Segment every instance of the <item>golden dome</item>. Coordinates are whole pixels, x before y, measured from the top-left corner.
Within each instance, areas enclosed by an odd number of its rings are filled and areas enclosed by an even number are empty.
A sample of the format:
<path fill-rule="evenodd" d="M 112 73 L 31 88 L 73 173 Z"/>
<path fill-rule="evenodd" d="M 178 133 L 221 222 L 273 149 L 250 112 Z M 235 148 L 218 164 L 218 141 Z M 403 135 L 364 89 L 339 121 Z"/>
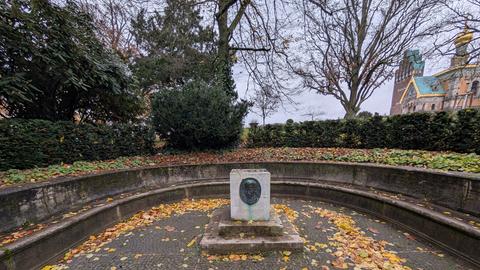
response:
<path fill-rule="evenodd" d="M 457 46 L 466 44 L 470 43 L 473 38 L 473 32 L 470 30 L 469 30 L 468 26 L 465 26 L 464 30 L 460 33 L 457 36 L 455 40 L 455 45 L 457 45 Z"/>

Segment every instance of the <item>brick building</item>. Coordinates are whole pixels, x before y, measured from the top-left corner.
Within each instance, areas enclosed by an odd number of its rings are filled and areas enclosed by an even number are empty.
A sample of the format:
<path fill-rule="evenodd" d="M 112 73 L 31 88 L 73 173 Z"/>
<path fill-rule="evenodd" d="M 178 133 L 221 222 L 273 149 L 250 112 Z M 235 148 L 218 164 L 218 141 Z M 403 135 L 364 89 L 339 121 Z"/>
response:
<path fill-rule="evenodd" d="M 463 32 L 459 34 L 455 40 L 456 51 L 453 57 L 449 68 L 430 76 L 423 76 L 425 63 L 419 51 L 417 50 L 408 50 L 406 51 L 398 69 L 395 73 L 395 78 L 390 115 L 416 112 L 443 111 L 459 110 L 460 109 L 474 107 L 480 108 L 480 66 L 468 64 L 469 54 L 467 48 L 473 37 L 473 33 L 466 28 Z"/>

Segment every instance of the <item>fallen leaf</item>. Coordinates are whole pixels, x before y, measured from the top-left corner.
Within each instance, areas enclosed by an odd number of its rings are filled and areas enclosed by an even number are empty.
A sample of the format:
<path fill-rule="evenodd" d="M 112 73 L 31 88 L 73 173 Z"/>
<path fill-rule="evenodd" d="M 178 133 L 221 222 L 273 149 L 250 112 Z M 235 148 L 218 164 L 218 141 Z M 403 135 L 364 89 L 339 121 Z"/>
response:
<path fill-rule="evenodd" d="M 166 227 L 165 225 L 165 230 L 169 232 L 171 232 L 175 231 L 175 227 L 174 227 L 167 225 Z"/>
<path fill-rule="evenodd" d="M 187 247 L 191 247 L 195 244 L 196 240 L 196 238 L 192 239 L 187 245 Z"/>

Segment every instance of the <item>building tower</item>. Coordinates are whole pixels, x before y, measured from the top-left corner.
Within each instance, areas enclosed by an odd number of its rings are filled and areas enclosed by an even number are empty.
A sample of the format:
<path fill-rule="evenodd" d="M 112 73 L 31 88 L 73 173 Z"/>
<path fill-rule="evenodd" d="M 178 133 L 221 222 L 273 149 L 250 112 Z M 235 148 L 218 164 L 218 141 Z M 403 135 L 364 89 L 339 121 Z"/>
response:
<path fill-rule="evenodd" d="M 413 76 L 423 76 L 424 69 L 425 65 L 425 61 L 423 60 L 419 50 L 407 50 L 404 54 L 403 58 L 400 63 L 398 68 L 395 72 L 395 78 L 394 87 L 391 104 L 390 115 L 401 114 L 402 109 L 401 108 L 400 100 L 404 91 L 412 77 Z"/>
<path fill-rule="evenodd" d="M 450 68 L 458 67 L 463 66 L 467 64 L 469 59 L 468 46 L 469 44 L 472 40 L 473 36 L 473 32 L 469 29 L 467 25 L 465 25 L 463 32 L 459 33 L 456 38 L 454 42 L 456 49 L 455 55 L 451 58 L 451 61 Z"/>

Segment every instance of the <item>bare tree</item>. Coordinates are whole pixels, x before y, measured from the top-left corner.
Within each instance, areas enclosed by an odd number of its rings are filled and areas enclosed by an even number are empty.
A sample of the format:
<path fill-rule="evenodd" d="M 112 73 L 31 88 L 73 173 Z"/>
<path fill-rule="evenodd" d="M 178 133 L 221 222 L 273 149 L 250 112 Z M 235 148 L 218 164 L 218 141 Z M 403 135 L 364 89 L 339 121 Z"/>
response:
<path fill-rule="evenodd" d="M 324 95 L 329 95 L 338 99 L 346 112 L 345 117 L 350 118 L 355 117 L 364 101 L 368 99 L 378 87 L 394 76 L 394 67 L 398 62 L 405 50 L 412 47 L 419 39 L 432 34 L 430 30 L 436 25 L 431 15 L 440 9 L 436 0 L 338 0 L 334 1 L 312 0 L 304 0 L 300 6 L 304 16 L 304 43 L 296 49 L 301 55 L 294 58 L 290 57 L 289 64 L 295 74 L 302 78 L 303 86 Z"/>
<path fill-rule="evenodd" d="M 265 126 L 265 121 L 267 117 L 271 116 L 273 113 L 277 112 L 281 104 L 281 96 L 273 90 L 275 89 L 269 85 L 264 86 L 255 89 L 255 94 L 252 100 L 254 104 L 254 108 L 253 112 L 261 117 L 262 117 L 262 122 Z"/>
<path fill-rule="evenodd" d="M 128 60 L 131 57 L 137 54 L 134 38 L 131 32 L 131 20 L 139 11 L 143 4 L 147 4 L 149 0 L 77 0 L 81 8 L 92 16 L 97 30 L 97 34 L 101 41 L 108 47 L 119 54 L 124 60 Z"/>
<path fill-rule="evenodd" d="M 319 116 L 325 115 L 325 112 L 317 110 L 316 108 L 310 106 L 310 107 L 307 108 L 304 114 L 301 115 L 303 116 L 307 116 L 311 118 L 311 122 L 312 121 L 316 120 Z"/>

